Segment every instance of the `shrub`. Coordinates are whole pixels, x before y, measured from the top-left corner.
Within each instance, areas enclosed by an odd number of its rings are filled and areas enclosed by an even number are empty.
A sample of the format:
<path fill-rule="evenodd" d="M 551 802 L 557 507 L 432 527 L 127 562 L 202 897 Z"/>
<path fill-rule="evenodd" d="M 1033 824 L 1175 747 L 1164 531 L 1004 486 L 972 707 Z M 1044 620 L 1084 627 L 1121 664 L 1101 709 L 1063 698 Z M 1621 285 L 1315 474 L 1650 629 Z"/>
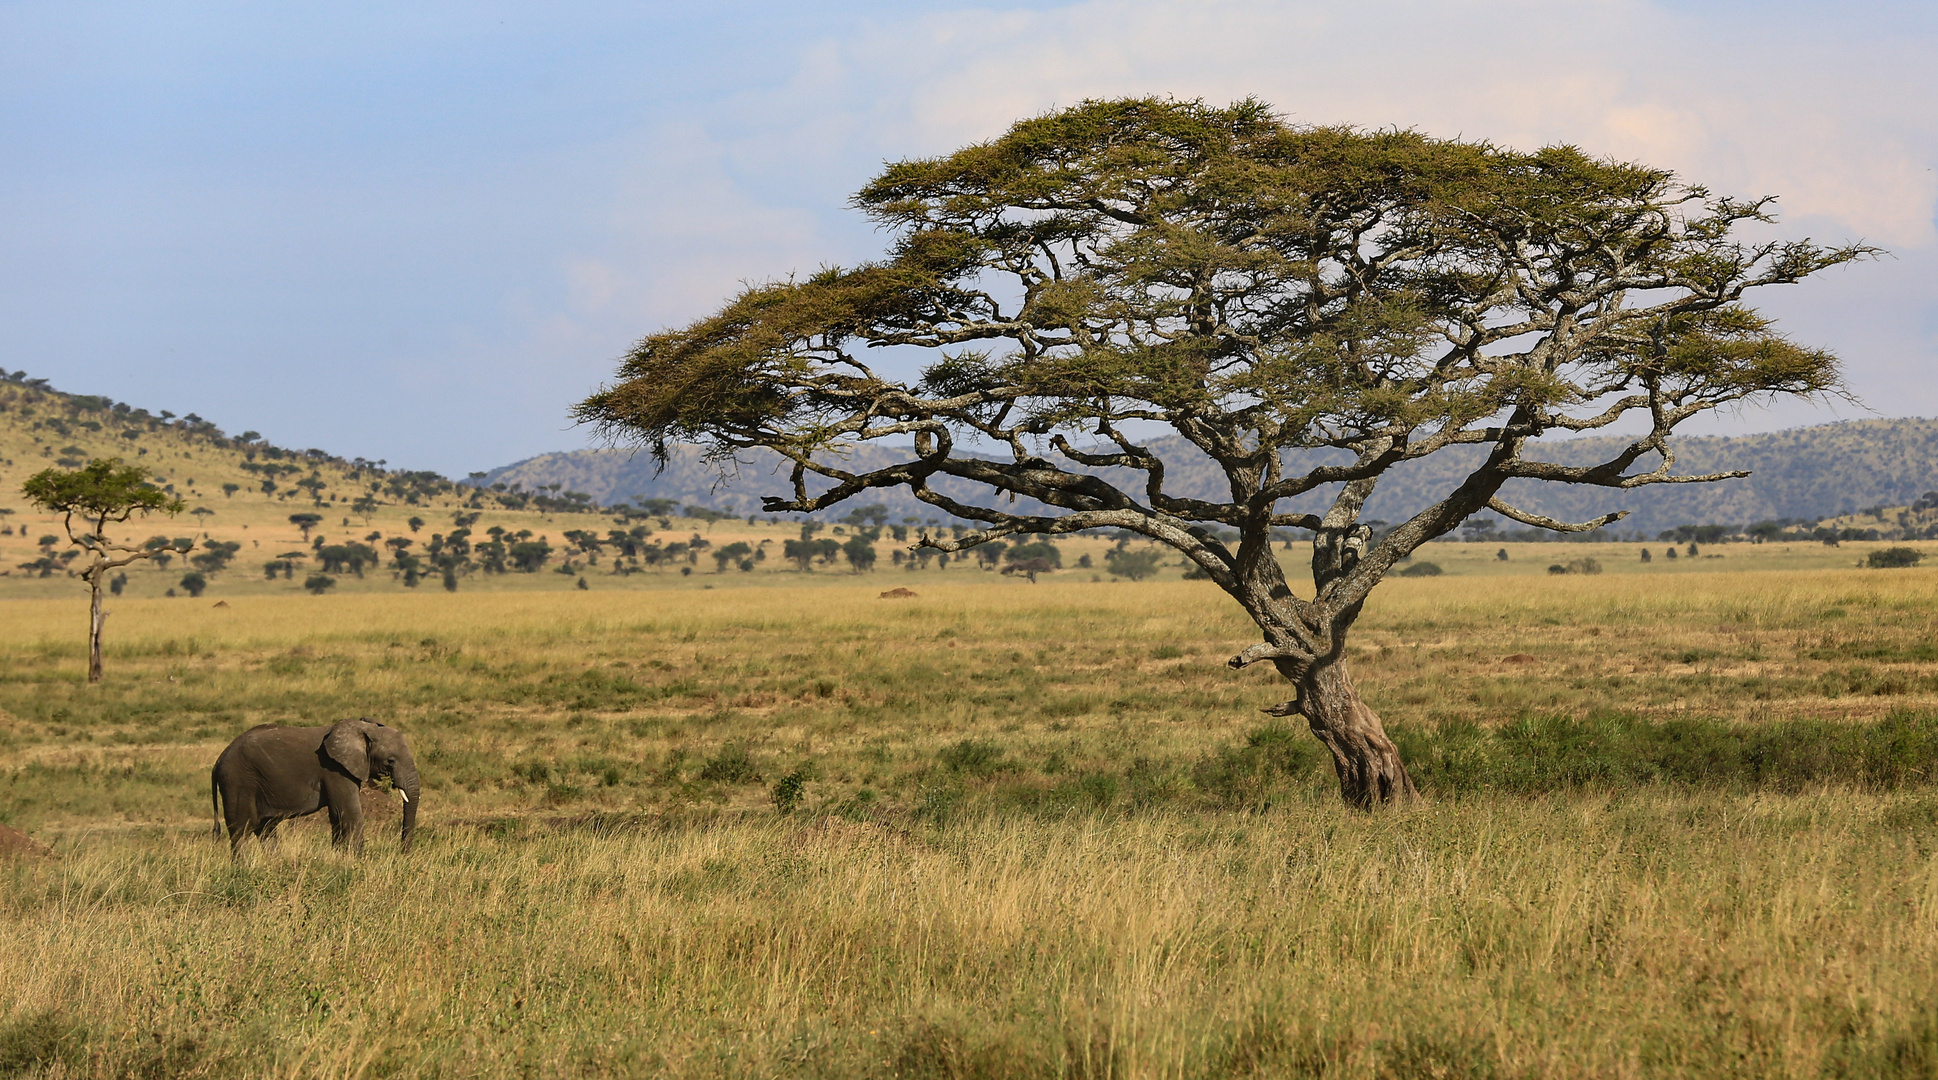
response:
<path fill-rule="evenodd" d="M 755 783 L 761 780 L 754 761 L 745 744 L 737 741 L 729 741 L 721 746 L 714 756 L 704 763 L 699 773 L 699 779 L 703 781 L 734 784 Z"/>
<path fill-rule="evenodd" d="M 1421 577 L 1440 576 L 1445 572 L 1437 563 L 1422 561 L 1414 563 L 1398 573 L 1399 577 Z"/>
<path fill-rule="evenodd" d="M 937 755 L 939 763 L 950 772 L 969 775 L 980 780 L 1003 772 L 1014 771 L 1015 766 L 1005 759 L 1005 750 L 992 741 L 966 739 L 942 750 Z"/>
<path fill-rule="evenodd" d="M 1904 547 L 1892 547 L 1868 553 L 1867 564 L 1869 568 L 1902 568 L 1915 566 L 1923 559 L 1923 554 L 1915 549 Z"/>
<path fill-rule="evenodd" d="M 785 815 L 793 813 L 800 805 L 805 797 L 807 783 L 814 778 L 815 772 L 812 763 L 803 763 L 787 773 L 775 785 L 773 791 L 773 799 L 778 812 Z"/>
<path fill-rule="evenodd" d="M 337 584 L 335 578 L 325 574 L 311 574 L 304 583 L 304 589 L 315 595 L 322 595 Z"/>
<path fill-rule="evenodd" d="M 190 572 L 180 580 L 179 587 L 188 593 L 189 597 L 200 597 L 206 589 L 208 582 L 204 574 L 200 572 Z"/>

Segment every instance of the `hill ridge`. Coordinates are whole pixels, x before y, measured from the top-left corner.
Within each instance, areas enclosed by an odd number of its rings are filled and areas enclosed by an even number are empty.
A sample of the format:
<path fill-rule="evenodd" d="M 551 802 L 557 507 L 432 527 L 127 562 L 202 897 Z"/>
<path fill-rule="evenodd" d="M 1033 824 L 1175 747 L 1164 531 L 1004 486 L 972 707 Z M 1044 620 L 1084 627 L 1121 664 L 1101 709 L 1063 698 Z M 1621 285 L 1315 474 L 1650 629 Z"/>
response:
<path fill-rule="evenodd" d="M 1513 480 L 1503 492 L 1505 500 L 1531 512 L 1577 521 L 1626 507 L 1632 514 L 1615 527 L 1617 534 L 1650 536 L 1684 524 L 1717 523 L 1743 525 L 1770 520 L 1810 521 L 1854 513 L 1870 507 L 1907 505 L 1938 486 L 1938 418 L 1868 418 L 1740 436 L 1684 436 L 1674 440 L 1678 473 L 1691 474 L 1748 469 L 1751 477 L 1708 484 L 1665 485 L 1622 491 Z M 647 454 L 623 448 L 547 452 L 487 471 L 480 483 L 536 490 L 556 484 L 610 505 L 632 498 L 665 498 L 752 513 L 759 511 L 759 496 L 786 494 L 787 480 L 777 455 L 761 451 L 744 454 L 738 474 L 722 479 L 706 465 L 696 447 L 676 445 L 662 472 Z M 1366 508 L 1371 518 L 1399 521 L 1435 499 L 1479 460 L 1479 449 L 1457 447 L 1395 469 L 1384 478 Z M 1169 462 L 1167 488 L 1179 495 L 1215 498 L 1222 478 L 1213 465 L 1181 439 L 1173 437 L 1148 444 Z M 1603 458 L 1630 439 L 1605 435 L 1537 443 L 1538 455 L 1565 465 Z M 897 516 L 940 519 L 936 510 L 901 490 L 872 493 L 856 502 L 881 502 Z M 873 468 L 909 458 L 908 450 L 867 445 L 853 450 L 856 468 Z M 1332 497 L 1323 488 L 1290 503 L 1295 510 L 1316 510 Z M 974 496 L 973 484 L 956 490 L 943 481 L 936 485 L 954 496 Z"/>

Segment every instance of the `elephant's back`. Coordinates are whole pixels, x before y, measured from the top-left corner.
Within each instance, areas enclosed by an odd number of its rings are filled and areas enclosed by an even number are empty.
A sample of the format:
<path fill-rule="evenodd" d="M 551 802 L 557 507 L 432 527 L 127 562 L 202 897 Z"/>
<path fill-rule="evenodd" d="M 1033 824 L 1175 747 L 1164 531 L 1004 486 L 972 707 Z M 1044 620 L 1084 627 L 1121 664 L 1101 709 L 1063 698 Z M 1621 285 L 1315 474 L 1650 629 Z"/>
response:
<path fill-rule="evenodd" d="M 274 724 L 259 724 L 238 735 L 219 756 L 216 767 L 220 768 L 225 761 L 254 752 L 298 748 L 314 749 L 320 747 L 330 727 L 326 726 L 308 727 L 292 727 Z"/>

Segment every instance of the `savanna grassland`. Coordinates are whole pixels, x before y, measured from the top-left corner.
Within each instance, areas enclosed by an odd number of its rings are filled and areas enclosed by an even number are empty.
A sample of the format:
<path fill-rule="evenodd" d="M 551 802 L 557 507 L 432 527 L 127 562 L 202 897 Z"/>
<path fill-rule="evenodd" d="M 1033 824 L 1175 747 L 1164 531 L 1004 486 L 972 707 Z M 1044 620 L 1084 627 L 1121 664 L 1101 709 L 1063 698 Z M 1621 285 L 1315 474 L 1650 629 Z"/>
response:
<path fill-rule="evenodd" d="M 1314 740 L 1258 712 L 1284 695 L 1270 674 L 1223 666 L 1253 635 L 1208 582 L 1099 580 L 1070 568 L 1036 584 L 979 570 L 669 573 L 575 580 L 543 571 L 504 588 L 404 589 L 382 577 L 337 596 L 266 587 L 191 600 L 131 592 L 113 603 L 104 684 L 83 685 L 83 591 L 0 600 L 0 819 L 53 849 L 0 866 L 0 1075 L 89 1076 L 1932 1076 L 1938 1061 L 1938 570 L 1858 570 L 1865 545 L 1729 545 L 1645 566 L 1627 545 L 1445 545 L 1422 552 L 1447 572 L 1383 584 L 1354 638 L 1354 674 L 1407 753 L 1428 802 L 1370 816 L 1342 809 Z M 364 859 L 340 856 L 313 819 L 236 866 L 209 833 L 207 767 L 227 740 L 255 722 L 312 723 L 365 714 L 408 732 L 424 775 L 418 847 L 401 857 L 383 793 Z M 1547 573 L 1587 555 L 1600 575 Z"/>

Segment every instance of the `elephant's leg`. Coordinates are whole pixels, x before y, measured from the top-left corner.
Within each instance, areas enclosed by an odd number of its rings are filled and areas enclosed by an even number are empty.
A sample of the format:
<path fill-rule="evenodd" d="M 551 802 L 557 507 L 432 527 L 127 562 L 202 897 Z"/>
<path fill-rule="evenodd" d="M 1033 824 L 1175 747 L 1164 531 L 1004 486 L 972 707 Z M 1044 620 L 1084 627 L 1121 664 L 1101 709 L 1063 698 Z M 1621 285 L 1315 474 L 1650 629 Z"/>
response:
<path fill-rule="evenodd" d="M 361 783 L 343 777 L 326 776 L 324 786 L 324 793 L 331 823 L 333 844 L 343 847 L 348 847 L 353 854 L 361 854 L 363 843 L 363 818 L 360 789 Z"/>
<path fill-rule="evenodd" d="M 333 844 L 342 847 L 348 847 L 352 853 L 360 855 L 363 847 L 363 822 L 360 803 L 353 791 L 350 801 L 345 805 L 332 804 L 329 808 Z"/>
<path fill-rule="evenodd" d="M 249 836 L 259 834 L 260 822 L 256 814 L 255 802 L 252 795 L 240 790 L 225 793 L 224 804 L 224 818 L 230 841 L 232 859 L 239 859 L 242 844 Z"/>
<path fill-rule="evenodd" d="M 279 837 L 276 830 L 284 818 L 277 816 L 269 816 L 264 818 L 258 828 L 257 833 L 261 845 L 266 852 L 275 853 L 279 848 Z"/>

